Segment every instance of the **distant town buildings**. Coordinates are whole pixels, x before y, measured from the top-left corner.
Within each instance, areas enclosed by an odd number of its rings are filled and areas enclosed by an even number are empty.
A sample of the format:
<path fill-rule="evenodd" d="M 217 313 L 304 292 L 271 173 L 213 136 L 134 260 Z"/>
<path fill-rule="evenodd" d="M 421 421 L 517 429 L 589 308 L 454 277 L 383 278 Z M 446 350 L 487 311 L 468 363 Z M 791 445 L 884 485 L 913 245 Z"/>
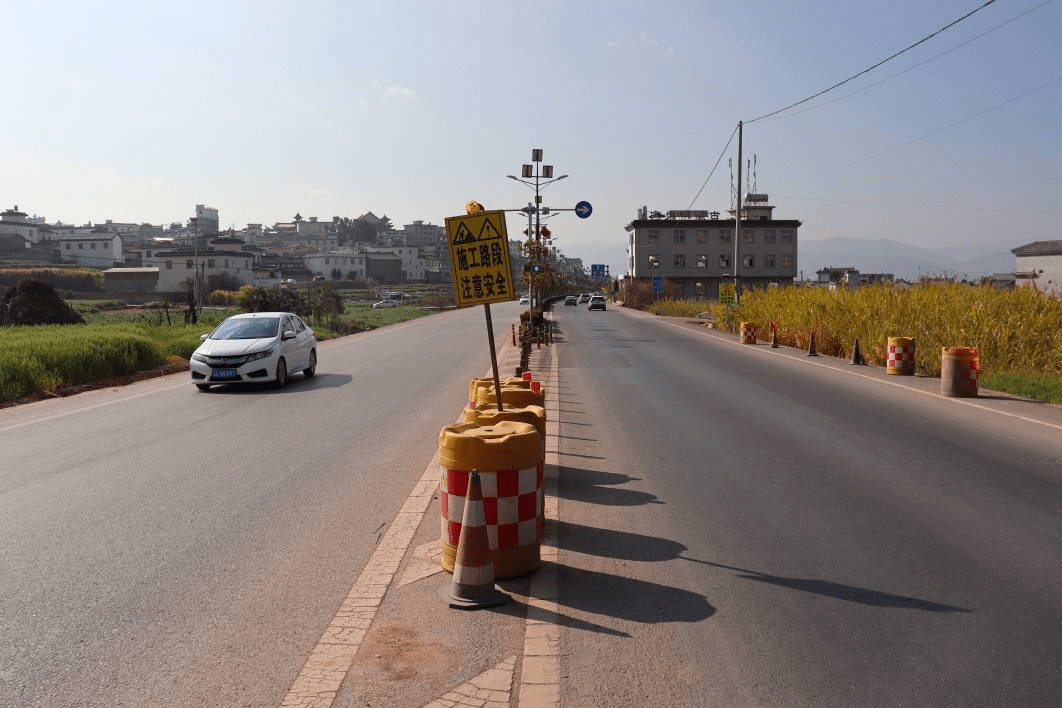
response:
<path fill-rule="evenodd" d="M 103 270 L 108 288 L 147 290 L 163 293 L 184 292 L 198 279 L 200 292 L 246 285 L 277 285 L 281 280 L 374 281 L 385 285 L 412 282 L 448 282 L 450 278 L 445 228 L 419 219 L 399 229 L 393 228 L 389 219 L 368 212 L 354 219 L 335 217 L 328 221 L 296 214 L 290 222 L 279 222 L 270 227 L 254 222 L 239 230 L 220 231 L 218 209 L 198 203 L 188 222 L 159 225 L 107 221 L 93 225 L 48 224 L 43 217 L 29 216 L 16 206 L 0 213 L 0 262 L 79 265 Z"/>

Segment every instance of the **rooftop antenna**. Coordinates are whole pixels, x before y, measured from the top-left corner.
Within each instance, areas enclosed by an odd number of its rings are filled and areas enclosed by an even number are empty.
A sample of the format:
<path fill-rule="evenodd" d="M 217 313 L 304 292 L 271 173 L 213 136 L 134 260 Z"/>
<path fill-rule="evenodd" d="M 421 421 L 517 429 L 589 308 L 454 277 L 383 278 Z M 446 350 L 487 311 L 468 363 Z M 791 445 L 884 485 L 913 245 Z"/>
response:
<path fill-rule="evenodd" d="M 730 185 L 731 189 L 730 202 L 730 208 L 733 209 L 735 208 L 735 200 L 736 198 L 734 182 L 733 159 L 731 158 L 728 160 L 730 169 Z"/>
<path fill-rule="evenodd" d="M 757 156 L 755 153 L 753 157 L 752 168 L 752 193 L 758 193 L 757 177 L 756 170 Z"/>
<path fill-rule="evenodd" d="M 751 161 L 746 159 L 746 194 L 751 194 L 750 174 L 751 176 Z"/>

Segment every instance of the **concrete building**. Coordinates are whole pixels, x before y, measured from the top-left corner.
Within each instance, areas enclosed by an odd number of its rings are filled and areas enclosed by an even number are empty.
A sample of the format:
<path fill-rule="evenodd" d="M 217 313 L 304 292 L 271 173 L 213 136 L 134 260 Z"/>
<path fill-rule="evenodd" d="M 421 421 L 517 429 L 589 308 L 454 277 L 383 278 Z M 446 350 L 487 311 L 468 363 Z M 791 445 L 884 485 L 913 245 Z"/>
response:
<path fill-rule="evenodd" d="M 219 233 L 219 214 L 217 209 L 201 205 L 196 205 L 195 210 L 196 227 L 195 229 L 198 234 L 211 235 L 215 235 Z"/>
<path fill-rule="evenodd" d="M 1033 287 L 1055 297 L 1062 297 L 1062 240 L 1053 240 L 1049 241 L 1036 241 L 1011 250 L 1016 258 L 1015 276 L 1018 286 Z"/>
<path fill-rule="evenodd" d="M 159 292 L 177 292 L 184 291 L 196 272 L 197 258 L 201 292 L 205 294 L 220 287 L 241 286 L 252 282 L 255 253 L 237 250 L 200 250 L 197 255 L 195 250 L 187 245 L 176 248 L 155 251 L 150 259 L 145 258 L 144 267 L 157 267 L 159 274 L 157 288 Z"/>
<path fill-rule="evenodd" d="M 364 253 L 357 252 L 352 248 L 343 248 L 324 253 L 317 253 L 304 256 L 305 266 L 315 275 L 321 275 L 328 280 L 364 280 L 366 276 L 366 257 Z"/>
<path fill-rule="evenodd" d="M 17 204 L 11 209 L 0 212 L 0 234 L 10 234 L 22 236 L 31 244 L 38 244 L 44 237 L 42 233 L 42 225 L 29 217 L 26 213 L 20 211 Z"/>
<path fill-rule="evenodd" d="M 733 281 L 735 252 L 740 262 L 739 277 L 743 288 L 760 288 L 772 285 L 791 284 L 797 275 L 797 257 L 799 220 L 776 220 L 766 194 L 747 194 L 742 207 L 742 232 L 739 238 L 735 233 L 735 209 L 730 209 L 730 219 L 719 219 L 719 212 L 689 211 L 650 212 L 644 207 L 639 210 L 638 217 L 628 225 L 628 276 L 635 280 L 649 280 L 661 275 L 669 287 L 678 290 L 683 299 L 701 298 L 718 299 L 720 283 Z"/>
<path fill-rule="evenodd" d="M 119 235 L 102 229 L 92 232 L 61 236 L 58 242 L 61 263 L 70 263 L 93 268 L 110 268 L 124 264 L 123 238 Z"/>

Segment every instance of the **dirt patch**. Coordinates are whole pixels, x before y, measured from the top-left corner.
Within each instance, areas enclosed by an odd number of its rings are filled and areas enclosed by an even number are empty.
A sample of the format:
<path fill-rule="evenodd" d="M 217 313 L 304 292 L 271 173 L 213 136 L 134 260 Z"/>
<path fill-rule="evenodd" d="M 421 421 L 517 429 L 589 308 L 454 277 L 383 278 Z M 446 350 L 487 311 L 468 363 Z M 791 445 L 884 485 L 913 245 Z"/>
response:
<path fill-rule="evenodd" d="M 367 636 L 359 654 L 359 663 L 373 664 L 391 681 L 407 680 L 427 675 L 444 675 L 458 668 L 458 653 L 454 648 L 438 642 L 424 642 L 417 630 L 401 625 L 387 625 L 371 631 Z"/>

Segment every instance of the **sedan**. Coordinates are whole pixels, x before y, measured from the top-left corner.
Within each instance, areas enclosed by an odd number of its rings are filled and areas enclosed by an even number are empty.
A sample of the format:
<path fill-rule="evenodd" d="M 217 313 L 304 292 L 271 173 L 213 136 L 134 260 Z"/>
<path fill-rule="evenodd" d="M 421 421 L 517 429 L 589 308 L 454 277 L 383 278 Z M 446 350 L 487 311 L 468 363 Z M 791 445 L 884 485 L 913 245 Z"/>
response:
<path fill-rule="evenodd" d="M 606 310 L 606 302 L 604 296 L 600 295 L 592 295 L 589 301 L 588 310 L 593 310 L 597 309 L 602 310 Z"/>
<path fill-rule="evenodd" d="M 384 299 L 372 305 L 372 309 L 383 309 L 387 308 L 398 307 L 399 303 L 395 300 L 391 299 Z"/>
<path fill-rule="evenodd" d="M 210 333 L 201 337 L 202 344 L 193 352 L 190 362 L 191 380 L 201 390 L 207 390 L 213 384 L 272 382 L 279 388 L 286 384 L 290 374 L 301 371 L 306 378 L 314 376 L 317 364 L 316 339 L 313 330 L 296 314 L 283 312 L 241 314 L 229 317 Z"/>
<path fill-rule="evenodd" d="M 573 306 L 577 305 L 577 299 L 575 295 L 566 296 L 564 305 L 568 306 Z"/>

